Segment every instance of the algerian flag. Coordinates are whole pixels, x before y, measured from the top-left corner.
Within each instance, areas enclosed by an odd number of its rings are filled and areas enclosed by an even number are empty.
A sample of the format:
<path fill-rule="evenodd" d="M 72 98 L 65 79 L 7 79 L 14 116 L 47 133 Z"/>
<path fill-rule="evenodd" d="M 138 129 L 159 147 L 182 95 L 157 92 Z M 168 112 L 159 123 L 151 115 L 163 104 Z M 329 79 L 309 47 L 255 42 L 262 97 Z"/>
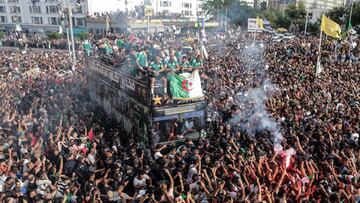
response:
<path fill-rule="evenodd" d="M 168 79 L 169 79 L 170 83 L 170 91 L 173 99 L 176 100 L 190 100 L 195 98 L 199 98 L 203 97 L 203 94 L 201 86 L 201 82 L 199 74 L 197 70 L 196 70 L 192 72 L 194 73 L 183 73 L 179 75 L 175 74 L 171 74 Z"/>

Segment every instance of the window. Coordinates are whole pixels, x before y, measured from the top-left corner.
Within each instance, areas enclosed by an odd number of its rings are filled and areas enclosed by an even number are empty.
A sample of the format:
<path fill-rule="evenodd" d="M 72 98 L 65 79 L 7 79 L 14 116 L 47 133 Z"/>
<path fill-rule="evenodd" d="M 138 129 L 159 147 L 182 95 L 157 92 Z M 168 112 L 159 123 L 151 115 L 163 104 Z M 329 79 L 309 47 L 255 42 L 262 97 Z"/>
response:
<path fill-rule="evenodd" d="M 84 26 L 84 19 L 82 18 L 76 18 L 76 24 L 74 25 L 79 26 Z"/>
<path fill-rule="evenodd" d="M 0 0 L 0 3 L 4 3 L 6 1 L 4 0 Z"/>
<path fill-rule="evenodd" d="M 192 4 L 190 3 L 182 3 L 183 8 L 192 8 Z"/>
<path fill-rule="evenodd" d="M 74 14 L 78 13 L 82 13 L 82 6 L 78 6 L 73 8 L 73 13 L 76 13 Z"/>
<path fill-rule="evenodd" d="M 50 25 L 59 25 L 60 23 L 59 18 L 55 17 L 49 17 L 48 20 Z"/>
<path fill-rule="evenodd" d="M 10 6 L 10 13 L 20 13 L 20 7 L 14 6 Z"/>
<path fill-rule="evenodd" d="M 18 2 L 18 0 L 10 0 L 7 2 L 12 3 Z"/>
<path fill-rule="evenodd" d="M 46 6 L 46 13 L 58 13 L 59 9 L 57 6 Z"/>
<path fill-rule="evenodd" d="M 0 22 L 4 22 L 3 23 L 7 22 L 7 20 L 6 16 L 0 16 Z"/>
<path fill-rule="evenodd" d="M 41 12 L 41 7 L 39 6 L 30 6 L 29 9 L 30 7 L 30 11 L 31 13 L 35 13 L 40 14 Z"/>
<path fill-rule="evenodd" d="M 31 17 L 32 23 L 35 24 L 43 24 L 42 17 Z"/>
<path fill-rule="evenodd" d="M 164 1 L 159 3 L 163 5 L 160 6 L 165 7 L 171 7 L 171 2 L 169 1 Z"/>
<path fill-rule="evenodd" d="M 184 10 L 183 12 L 182 10 L 182 14 L 186 16 L 191 16 L 192 14 L 192 12 L 187 10 Z"/>
<path fill-rule="evenodd" d="M 17 22 L 21 23 L 21 17 L 19 16 L 12 16 L 11 19 L 12 23 L 17 23 Z"/>
<path fill-rule="evenodd" d="M 6 7 L 4 6 L 0 6 L 0 13 L 6 13 Z"/>

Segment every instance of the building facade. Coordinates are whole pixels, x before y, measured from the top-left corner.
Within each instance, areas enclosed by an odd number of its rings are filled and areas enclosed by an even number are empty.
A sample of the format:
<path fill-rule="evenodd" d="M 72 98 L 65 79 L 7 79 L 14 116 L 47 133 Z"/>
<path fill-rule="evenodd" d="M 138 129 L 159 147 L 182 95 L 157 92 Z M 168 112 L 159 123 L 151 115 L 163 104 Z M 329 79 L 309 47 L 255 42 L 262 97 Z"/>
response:
<path fill-rule="evenodd" d="M 273 9 L 278 10 L 284 11 L 290 3 L 291 4 L 299 4 L 300 2 L 304 3 L 306 9 L 309 13 L 309 19 L 311 22 L 315 22 L 321 15 L 321 13 L 325 12 L 333 8 L 345 5 L 346 1 L 342 0 L 268 0 L 268 6 Z"/>
<path fill-rule="evenodd" d="M 196 16 L 201 16 L 203 15 L 202 4 L 203 4 L 205 0 L 152 0 L 151 2 L 151 6 L 155 14 L 160 13 L 176 14 L 180 14 L 186 18 L 192 19 L 196 19 L 198 17 Z"/>
<path fill-rule="evenodd" d="M 70 4 L 72 9 L 73 14 L 72 19 L 74 27 L 85 27 L 85 20 L 88 10 L 87 2 L 86 1 L 76 4 L 76 1 L 66 0 L 60 1 L 62 0 L 0 0 L 0 27 L 12 30 L 16 24 L 20 24 L 21 28 L 30 32 L 36 32 L 40 30 L 47 31 L 58 31 L 61 24 L 60 15 L 61 11 L 61 7 Z"/>

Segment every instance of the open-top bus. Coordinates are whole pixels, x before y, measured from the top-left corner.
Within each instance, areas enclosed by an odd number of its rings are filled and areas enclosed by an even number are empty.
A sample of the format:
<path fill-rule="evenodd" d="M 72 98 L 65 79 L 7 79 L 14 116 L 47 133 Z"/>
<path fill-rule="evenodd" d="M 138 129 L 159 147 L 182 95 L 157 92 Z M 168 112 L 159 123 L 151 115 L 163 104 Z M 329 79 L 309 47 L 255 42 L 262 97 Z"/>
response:
<path fill-rule="evenodd" d="M 176 100 L 169 102 L 163 97 L 156 96 L 151 93 L 150 86 L 150 80 L 147 76 L 140 79 L 135 77 L 129 73 L 123 63 L 109 63 L 101 57 L 96 55 L 86 57 L 87 72 L 89 91 L 90 97 L 104 109 L 107 114 L 121 124 L 125 131 L 130 134 L 136 135 L 137 141 L 149 145 L 161 143 L 175 142 L 187 138 L 196 138 L 201 136 L 201 132 L 205 125 L 206 103 L 204 97 L 188 100 Z"/>

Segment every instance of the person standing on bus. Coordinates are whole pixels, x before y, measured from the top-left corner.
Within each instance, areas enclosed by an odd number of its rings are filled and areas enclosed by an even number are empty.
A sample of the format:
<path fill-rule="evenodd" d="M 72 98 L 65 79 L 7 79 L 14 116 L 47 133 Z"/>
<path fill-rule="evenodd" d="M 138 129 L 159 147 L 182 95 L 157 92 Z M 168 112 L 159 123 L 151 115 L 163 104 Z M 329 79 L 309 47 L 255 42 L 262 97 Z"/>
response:
<path fill-rule="evenodd" d="M 139 62 L 137 57 L 137 53 L 135 49 L 132 48 L 130 51 L 129 60 L 128 58 L 129 66 L 129 70 L 131 74 L 131 75 L 135 76 L 138 75 L 139 71 L 141 70 L 140 67 Z"/>
<path fill-rule="evenodd" d="M 191 65 L 186 55 L 185 55 L 181 58 L 180 67 L 180 72 L 182 73 L 187 72 L 191 72 Z"/>
<path fill-rule="evenodd" d="M 147 48 L 145 47 L 139 47 L 138 50 L 138 52 L 136 56 L 137 60 L 138 60 L 139 68 L 140 69 L 144 71 L 148 66 L 147 52 Z"/>
<path fill-rule="evenodd" d="M 160 56 L 156 56 L 155 59 L 155 61 L 151 62 L 149 67 L 148 68 L 149 73 L 150 71 L 151 90 L 151 94 L 154 95 L 154 92 L 155 82 L 161 80 L 163 81 L 164 93 L 167 94 L 167 80 L 164 74 L 164 66 L 161 60 Z"/>
<path fill-rule="evenodd" d="M 204 67 L 204 63 L 202 57 L 203 56 L 199 53 L 197 53 L 194 59 L 192 59 L 190 63 L 191 67 L 192 70 L 195 71 L 193 70 L 198 70 L 199 72 L 200 77 L 203 79 L 207 80 L 210 78 L 203 72 Z"/>
<path fill-rule="evenodd" d="M 180 67 L 179 64 L 176 59 L 176 58 L 173 54 L 171 55 L 170 56 L 169 60 L 166 61 L 165 64 L 166 71 L 168 71 L 168 74 L 176 73 L 179 69 L 180 71 Z"/>

